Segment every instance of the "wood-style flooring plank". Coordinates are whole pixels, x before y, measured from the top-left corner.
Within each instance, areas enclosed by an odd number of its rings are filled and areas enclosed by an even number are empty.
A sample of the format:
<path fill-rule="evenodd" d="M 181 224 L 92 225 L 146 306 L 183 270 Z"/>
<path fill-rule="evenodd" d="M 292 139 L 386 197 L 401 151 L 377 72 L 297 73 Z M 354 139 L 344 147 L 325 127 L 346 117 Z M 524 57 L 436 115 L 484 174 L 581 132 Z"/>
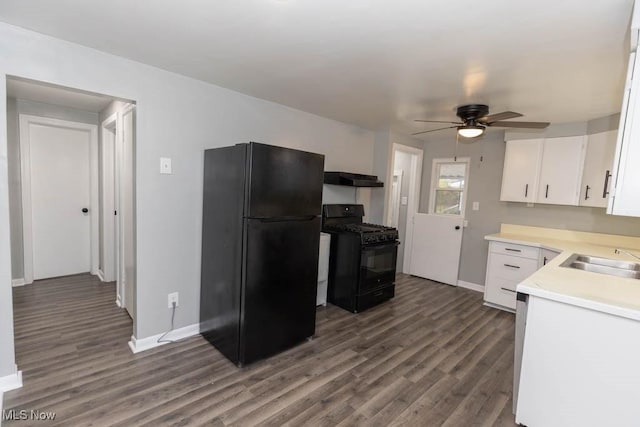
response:
<path fill-rule="evenodd" d="M 4 421 L 3 426 L 189 426 L 193 425 L 232 426 L 343 426 L 432 425 L 515 426 L 511 405 L 514 334 L 514 315 L 483 306 L 482 294 L 402 274 L 397 276 L 396 298 L 356 315 L 331 305 L 317 308 L 315 338 L 278 355 L 240 369 L 227 360 L 205 340 L 198 336 L 133 355 L 127 345 L 132 333 L 132 322 L 126 312 L 115 305 L 115 283 L 101 283 L 97 278 L 87 274 L 43 280 L 13 290 L 17 366 L 23 371 L 24 387 L 4 394 L 4 409 L 55 411 L 55 421 Z"/>

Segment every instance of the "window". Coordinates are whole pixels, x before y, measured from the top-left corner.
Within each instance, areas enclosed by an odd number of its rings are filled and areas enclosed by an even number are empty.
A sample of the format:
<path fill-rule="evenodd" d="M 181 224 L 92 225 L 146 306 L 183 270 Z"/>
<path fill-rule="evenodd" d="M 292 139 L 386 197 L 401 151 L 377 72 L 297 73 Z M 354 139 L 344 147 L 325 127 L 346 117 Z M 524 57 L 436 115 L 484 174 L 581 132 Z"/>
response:
<path fill-rule="evenodd" d="M 469 164 L 469 158 L 458 158 L 458 160 L 450 159 L 434 159 L 433 162 L 429 212 L 433 214 L 464 216 L 464 212 L 466 199 L 466 193 Z"/>

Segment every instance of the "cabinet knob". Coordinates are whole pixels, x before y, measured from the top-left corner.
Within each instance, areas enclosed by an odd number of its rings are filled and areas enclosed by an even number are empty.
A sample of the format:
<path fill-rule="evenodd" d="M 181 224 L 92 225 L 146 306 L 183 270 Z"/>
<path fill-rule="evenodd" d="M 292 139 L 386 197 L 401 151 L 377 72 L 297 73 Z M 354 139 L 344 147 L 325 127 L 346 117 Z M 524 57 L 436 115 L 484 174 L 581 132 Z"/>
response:
<path fill-rule="evenodd" d="M 458 226 L 457 224 L 455 227 L 455 230 L 459 230 L 460 228 L 459 224 Z"/>

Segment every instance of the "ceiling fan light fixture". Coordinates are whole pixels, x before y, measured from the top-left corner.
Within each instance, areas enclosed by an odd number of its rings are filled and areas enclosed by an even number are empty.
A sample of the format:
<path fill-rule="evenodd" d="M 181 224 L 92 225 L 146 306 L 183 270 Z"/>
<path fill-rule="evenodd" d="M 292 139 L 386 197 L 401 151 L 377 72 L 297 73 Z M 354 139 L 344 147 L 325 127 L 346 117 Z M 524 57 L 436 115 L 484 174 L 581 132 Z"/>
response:
<path fill-rule="evenodd" d="M 471 125 L 465 126 L 459 126 L 457 129 L 458 134 L 463 137 L 468 138 L 474 138 L 479 136 L 483 134 L 485 130 L 485 126 Z"/>

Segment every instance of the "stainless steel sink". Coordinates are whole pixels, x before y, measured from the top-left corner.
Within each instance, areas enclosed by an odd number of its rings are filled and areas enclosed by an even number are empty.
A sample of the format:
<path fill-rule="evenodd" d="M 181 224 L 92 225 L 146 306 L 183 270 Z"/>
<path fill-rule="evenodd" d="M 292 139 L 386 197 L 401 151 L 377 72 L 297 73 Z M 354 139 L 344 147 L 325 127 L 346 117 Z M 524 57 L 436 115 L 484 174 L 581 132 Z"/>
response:
<path fill-rule="evenodd" d="M 598 257 L 583 255 L 578 255 L 575 261 L 582 262 L 589 264 L 599 265 L 603 266 L 636 271 L 640 271 L 640 264 L 633 262 L 626 261 L 620 260 L 616 260 Z"/>
<path fill-rule="evenodd" d="M 563 267 L 572 268 L 592 272 L 626 278 L 640 279 L 640 263 L 631 262 L 577 254 L 573 254 L 559 266 Z"/>

